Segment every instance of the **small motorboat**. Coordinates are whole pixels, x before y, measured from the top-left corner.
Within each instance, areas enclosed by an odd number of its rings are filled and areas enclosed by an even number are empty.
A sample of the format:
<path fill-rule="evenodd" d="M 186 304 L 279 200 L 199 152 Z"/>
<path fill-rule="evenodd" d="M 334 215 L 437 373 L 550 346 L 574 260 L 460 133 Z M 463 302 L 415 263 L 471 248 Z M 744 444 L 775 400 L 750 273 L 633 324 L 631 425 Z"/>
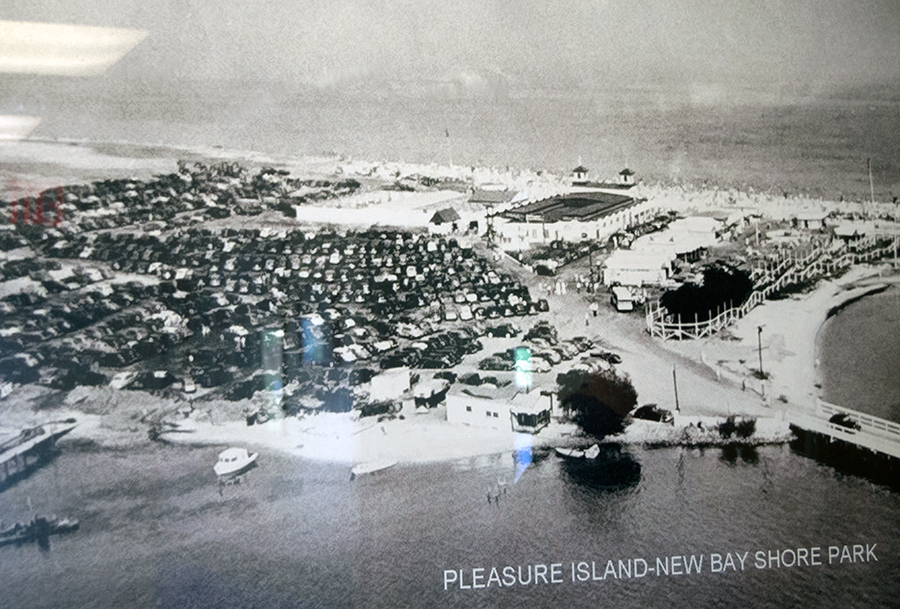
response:
<path fill-rule="evenodd" d="M 49 536 L 70 533 L 78 530 L 80 525 L 77 519 L 34 516 L 31 521 L 24 523 L 17 523 L 12 527 L 0 529 L 0 546 L 12 544 L 20 545 L 31 542 L 37 541 L 44 546 L 47 546 Z"/>
<path fill-rule="evenodd" d="M 242 448 L 230 447 L 219 454 L 218 459 L 213 469 L 216 474 L 219 478 L 234 476 L 241 474 L 255 466 L 258 457 L 258 453 L 249 453 L 246 449 Z"/>

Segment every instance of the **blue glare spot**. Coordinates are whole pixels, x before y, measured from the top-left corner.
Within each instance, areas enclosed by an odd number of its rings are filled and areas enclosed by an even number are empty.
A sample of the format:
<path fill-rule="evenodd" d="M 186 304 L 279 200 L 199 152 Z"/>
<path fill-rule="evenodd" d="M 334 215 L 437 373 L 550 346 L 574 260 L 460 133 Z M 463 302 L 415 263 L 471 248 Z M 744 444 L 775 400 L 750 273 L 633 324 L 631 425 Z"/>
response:
<path fill-rule="evenodd" d="M 533 458 L 532 448 L 533 438 L 531 434 L 516 433 L 514 437 L 514 447 L 515 475 L 514 482 L 517 482 L 521 476 L 532 462 Z"/>

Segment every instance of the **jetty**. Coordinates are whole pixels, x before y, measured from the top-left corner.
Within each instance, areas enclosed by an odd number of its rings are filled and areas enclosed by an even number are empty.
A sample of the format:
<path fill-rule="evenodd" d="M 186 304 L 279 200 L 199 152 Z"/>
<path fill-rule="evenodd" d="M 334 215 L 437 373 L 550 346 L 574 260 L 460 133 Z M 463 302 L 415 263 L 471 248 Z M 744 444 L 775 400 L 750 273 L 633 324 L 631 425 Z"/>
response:
<path fill-rule="evenodd" d="M 63 421 L 49 423 L 24 429 L 17 436 L 0 443 L 0 486 L 4 486 L 15 479 L 26 475 L 29 471 L 38 466 L 51 455 L 58 440 L 76 427 L 76 419 L 67 419 Z"/>

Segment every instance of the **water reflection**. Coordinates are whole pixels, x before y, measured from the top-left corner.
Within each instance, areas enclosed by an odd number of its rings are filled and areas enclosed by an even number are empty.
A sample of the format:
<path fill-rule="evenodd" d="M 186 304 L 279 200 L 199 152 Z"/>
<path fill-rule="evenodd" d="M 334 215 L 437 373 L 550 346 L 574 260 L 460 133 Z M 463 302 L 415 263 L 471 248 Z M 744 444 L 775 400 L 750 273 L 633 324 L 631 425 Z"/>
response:
<path fill-rule="evenodd" d="M 729 444 L 722 447 L 720 460 L 728 464 L 733 466 L 737 464 L 739 460 L 750 465 L 755 465 L 759 463 L 759 456 L 757 448 L 751 445 L 737 444 Z"/>
<path fill-rule="evenodd" d="M 790 447 L 793 452 L 813 459 L 832 468 L 838 472 L 860 477 L 875 483 L 886 486 L 895 492 L 900 492 L 900 461 L 889 456 L 859 448 L 852 443 L 840 441 L 830 441 L 829 437 L 807 432 L 798 435 L 790 442 Z"/>

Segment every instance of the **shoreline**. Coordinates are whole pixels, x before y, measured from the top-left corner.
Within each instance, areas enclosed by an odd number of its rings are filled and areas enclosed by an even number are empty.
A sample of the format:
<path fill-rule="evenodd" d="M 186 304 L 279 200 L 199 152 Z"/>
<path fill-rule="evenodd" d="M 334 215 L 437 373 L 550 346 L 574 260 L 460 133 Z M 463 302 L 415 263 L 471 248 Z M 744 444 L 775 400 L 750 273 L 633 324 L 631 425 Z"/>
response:
<path fill-rule="evenodd" d="M 900 276 L 887 265 L 858 265 L 839 278 L 821 280 L 813 291 L 781 300 L 769 301 L 757 307 L 726 330 L 731 340 L 721 336 L 668 346 L 688 357 L 696 357 L 718 376 L 733 382 L 746 384 L 746 390 L 763 396 L 770 412 L 813 411 L 821 397 L 819 393 L 819 333 L 833 310 L 900 284 Z M 759 338 L 761 338 L 763 369 L 770 377 L 761 381 L 752 373 L 759 368 Z M 758 336 L 759 326 L 763 332 Z M 892 274 L 884 275 L 885 270 Z"/>
<path fill-rule="evenodd" d="M 466 164 L 448 165 L 433 161 L 429 163 L 391 159 L 373 161 L 337 153 L 272 154 L 264 151 L 242 150 L 210 145 L 190 146 L 122 141 L 97 141 L 82 139 L 29 139 L 0 146 L 0 158 L 9 157 L 6 162 L 9 166 L 30 165 L 36 170 L 54 167 L 60 170 L 52 178 L 41 173 L 33 177 L 45 177 L 13 185 L 16 196 L 35 195 L 41 190 L 65 183 L 76 183 L 121 176 L 121 171 L 132 171 L 132 178 L 152 177 L 155 173 L 175 171 L 177 160 L 217 162 L 222 161 L 240 161 L 252 166 L 273 166 L 313 175 L 331 175 L 336 171 L 359 176 L 364 171 L 390 175 L 397 171 L 404 175 L 422 173 L 453 179 L 470 179 L 478 183 L 525 189 L 529 184 L 553 189 L 566 186 L 567 176 L 563 170 L 470 165 Z M 787 208 L 792 210 L 812 208 L 826 210 L 890 212 L 896 207 L 887 202 L 878 202 L 873 206 L 863 197 L 841 202 L 810 194 L 806 189 L 763 184 L 719 182 L 711 178 L 687 178 L 672 176 L 639 182 L 635 191 L 639 195 L 666 199 L 677 208 L 698 209 L 767 210 L 775 219 L 785 215 Z M 44 155 L 57 148 L 56 154 L 38 157 L 23 151 L 16 153 L 16 146 L 45 147 Z M 84 151 L 83 155 L 71 154 L 72 148 Z M 0 195 L 13 193 L 3 193 L 7 185 L 0 184 Z"/>
<path fill-rule="evenodd" d="M 655 403 L 684 417 L 724 417 L 737 414 L 784 421 L 785 413 L 794 406 L 805 410 L 816 407 L 817 335 L 831 309 L 884 287 L 863 286 L 847 292 L 848 286 L 874 277 L 873 267 L 858 266 L 839 279 L 823 280 L 810 294 L 762 304 L 726 330 L 734 341 L 718 336 L 697 341 L 666 343 L 647 337 L 642 320 L 606 311 L 589 330 L 581 325 L 581 317 L 556 315 L 560 338 L 588 334 L 625 356 L 619 370 L 630 376 L 639 394 L 639 403 Z M 449 424 L 433 412 L 428 415 L 408 414 L 406 419 L 374 424 L 351 416 L 326 413 L 274 421 L 248 428 L 241 418 L 223 423 L 202 422 L 189 418 L 179 422 L 184 434 L 167 434 L 166 441 L 217 444 L 245 442 L 313 459 L 351 463 L 389 459 L 407 462 L 442 461 L 519 449 L 524 441 L 518 434 Z M 207 148 L 190 149 L 153 145 L 131 165 L 104 167 L 102 171 L 125 172 L 176 161 L 181 152 L 202 159 L 227 159 L 292 167 L 298 171 L 310 171 L 311 166 L 359 168 L 401 167 L 408 171 L 462 171 L 474 180 L 480 176 L 513 185 L 518 172 L 383 161 L 374 163 L 350 159 L 306 156 L 276 159 L 263 153 Z M 696 188 L 674 180 L 672 185 L 640 185 L 664 202 L 685 209 L 723 208 L 723 202 L 743 210 L 745 206 L 779 213 L 786 203 L 764 192 L 739 193 L 738 201 L 722 201 L 737 191 Z M 82 422 L 71 437 L 116 443 L 146 442 L 146 428 L 134 419 L 147 401 L 173 405 L 169 399 L 122 394 L 115 401 L 129 401 L 131 421 L 105 422 L 104 415 L 81 411 L 75 405 L 45 412 L 70 412 Z M 117 147 L 140 151 L 139 144 L 42 141 L 37 146 L 78 147 L 89 152 L 87 158 L 67 159 L 66 172 L 87 175 L 97 168 L 84 166 L 114 157 Z M 569 425 L 555 425 L 530 439 L 533 445 L 550 447 L 572 441 L 578 430 Z M 749 373 L 756 358 L 757 328 L 764 327 L 763 346 L 766 372 L 772 375 L 767 381 L 758 381 Z M 562 312 L 588 297 L 548 295 L 552 311 Z M 625 436 L 610 440 L 622 443 L 648 443 L 647 436 Z M 679 403 L 675 404 L 672 386 L 676 369 Z M 556 184 L 560 177 L 545 175 L 542 185 Z M 834 202 L 808 200 L 808 205 L 835 206 Z M 900 283 L 899 276 L 878 279 L 888 283 Z"/>

